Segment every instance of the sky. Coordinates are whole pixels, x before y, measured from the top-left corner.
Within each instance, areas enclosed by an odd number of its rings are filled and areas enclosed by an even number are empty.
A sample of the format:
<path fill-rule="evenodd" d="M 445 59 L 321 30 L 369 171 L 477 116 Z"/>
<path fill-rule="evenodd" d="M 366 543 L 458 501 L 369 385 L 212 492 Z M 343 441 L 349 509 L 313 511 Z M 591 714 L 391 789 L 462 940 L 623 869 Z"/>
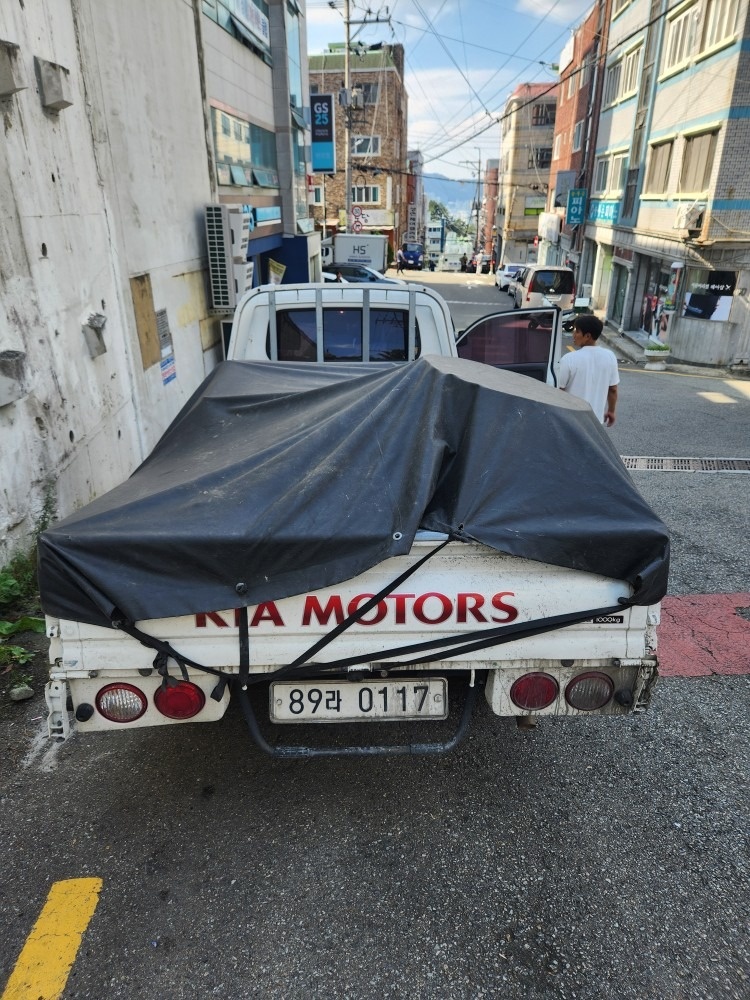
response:
<path fill-rule="evenodd" d="M 363 43 L 400 42 L 405 48 L 405 80 L 408 97 L 408 148 L 421 150 L 425 160 L 424 172 L 464 180 L 476 177 L 478 164 L 500 156 L 500 127 L 496 121 L 513 89 L 522 82 L 556 82 L 560 52 L 592 4 L 592 0 L 392 0 L 381 5 L 380 0 L 350 0 L 350 21 L 380 18 L 380 22 L 362 28 L 351 24 L 351 39 Z M 307 0 L 308 54 L 321 54 L 330 42 L 345 41 L 344 0 Z"/>

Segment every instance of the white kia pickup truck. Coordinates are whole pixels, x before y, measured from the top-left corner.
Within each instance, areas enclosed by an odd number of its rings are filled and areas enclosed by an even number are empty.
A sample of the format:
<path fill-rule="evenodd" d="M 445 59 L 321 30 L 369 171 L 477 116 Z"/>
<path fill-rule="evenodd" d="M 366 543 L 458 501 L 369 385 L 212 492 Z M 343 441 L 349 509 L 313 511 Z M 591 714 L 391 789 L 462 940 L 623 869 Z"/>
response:
<path fill-rule="evenodd" d="M 543 716 L 624 715 L 646 707 L 657 675 L 656 626 L 668 579 L 669 541 L 665 527 L 644 501 L 588 405 L 537 380 L 462 358 L 424 354 L 406 363 L 266 361 L 226 361 L 214 369 L 131 479 L 44 532 L 39 539 L 40 590 L 50 640 L 49 725 L 51 735 L 99 733 L 189 723 L 218 724 L 235 698 L 257 745 L 274 755 L 433 753 L 453 748 L 466 730 L 480 692 L 496 715 L 532 721 Z M 407 356 L 417 344 L 418 294 L 396 325 Z M 319 352 L 327 345 L 314 290 L 316 325 L 307 329 L 312 345 L 295 340 L 304 324 L 295 320 L 294 349 Z M 254 334 L 239 322 L 232 340 L 238 351 Z M 342 746 L 335 726 L 362 735 Z M 258 341 L 270 337 L 267 312 Z"/>

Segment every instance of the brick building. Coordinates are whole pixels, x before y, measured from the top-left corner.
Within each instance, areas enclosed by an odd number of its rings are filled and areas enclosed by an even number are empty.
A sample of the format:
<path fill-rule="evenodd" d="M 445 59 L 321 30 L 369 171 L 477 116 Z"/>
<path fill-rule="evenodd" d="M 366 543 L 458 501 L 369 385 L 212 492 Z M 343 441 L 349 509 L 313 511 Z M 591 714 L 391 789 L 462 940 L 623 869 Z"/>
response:
<path fill-rule="evenodd" d="M 351 91 L 355 99 L 350 110 L 339 104 L 339 93 L 344 87 L 344 44 L 330 44 L 326 53 L 309 56 L 310 93 L 333 94 L 335 111 L 336 170 L 334 174 L 316 175 L 314 182 L 314 215 L 316 227 L 328 235 L 346 228 L 345 150 L 347 113 L 351 115 L 351 147 L 352 206 L 361 209 L 360 219 L 365 231 L 386 233 L 393 248 L 404 239 L 407 226 L 407 96 L 404 84 L 404 46 L 381 43 L 359 53 L 353 50 L 350 60 Z"/>
<path fill-rule="evenodd" d="M 559 58 L 561 81 L 558 96 L 547 210 L 560 216 L 561 226 L 557 242 L 541 241 L 539 257 L 543 263 L 568 264 L 578 272 L 583 244 L 584 227 L 581 222 L 570 222 L 566 216 L 568 193 L 571 189 L 588 191 L 593 168 L 601 94 L 600 54 L 605 51 L 611 0 L 599 0 L 570 38 Z M 585 210 L 585 199 L 579 208 Z"/>

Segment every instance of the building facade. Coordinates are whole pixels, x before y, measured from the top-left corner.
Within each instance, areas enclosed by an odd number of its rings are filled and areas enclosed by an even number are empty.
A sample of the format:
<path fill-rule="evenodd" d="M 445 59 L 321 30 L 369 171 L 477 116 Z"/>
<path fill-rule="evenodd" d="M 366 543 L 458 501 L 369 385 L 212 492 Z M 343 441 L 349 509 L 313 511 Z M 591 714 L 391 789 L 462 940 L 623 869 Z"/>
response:
<path fill-rule="evenodd" d="M 47 519 L 65 515 L 125 479 L 146 456 L 172 418 L 222 356 L 221 317 L 211 308 L 205 206 L 232 205 L 246 222 L 239 272 L 256 283 L 267 278 L 271 259 L 306 281 L 319 253 L 319 237 L 312 234 L 304 182 L 308 146 L 304 8 L 287 0 L 205 0 L 201 3 L 102 0 L 95 4 L 3 4 L 0 16 L 0 95 L 5 125 L 0 157 L 0 188 L 4 193 L 0 246 L 0 439 L 0 565 L 29 542 Z"/>
<path fill-rule="evenodd" d="M 586 209 L 590 188 L 590 179 L 593 167 L 602 91 L 601 53 L 605 51 L 609 19 L 610 0 L 599 0 L 592 8 L 580 26 L 576 29 L 561 53 L 559 64 L 561 77 L 556 116 L 547 211 L 559 217 L 557 237 L 553 240 L 540 238 L 539 260 L 544 263 L 569 265 L 580 275 Z"/>
<path fill-rule="evenodd" d="M 689 0 L 677 5 L 655 0 L 614 0 L 604 69 L 603 94 L 585 235 L 584 265 L 591 280 L 595 305 L 614 328 L 669 342 L 673 358 L 686 362 L 720 365 L 747 364 L 750 359 L 750 317 L 747 304 L 750 284 L 750 177 L 746 164 L 750 140 L 750 54 L 747 0 Z"/>
<path fill-rule="evenodd" d="M 408 227 L 407 206 L 407 96 L 404 84 L 404 46 L 383 44 L 350 54 L 350 69 L 352 104 L 347 107 L 338 101 L 344 86 L 345 58 L 344 43 L 329 45 L 327 53 L 309 56 L 310 86 L 311 94 L 332 94 L 335 113 L 335 172 L 316 174 L 314 180 L 314 217 L 316 227 L 327 236 L 352 226 L 356 219 L 364 232 L 386 233 L 393 248 L 403 242 Z M 353 218 L 346 219 L 346 200 L 345 145 L 348 134 L 350 139 Z M 347 115 L 351 126 L 347 129 Z"/>
<path fill-rule="evenodd" d="M 546 208 L 550 169 L 552 158 L 558 84 L 540 83 L 525 83 L 517 86 L 506 103 L 503 114 L 501 146 L 501 181 L 496 228 L 501 234 L 501 262 L 535 262 L 537 258 L 538 234 L 538 217 Z"/>

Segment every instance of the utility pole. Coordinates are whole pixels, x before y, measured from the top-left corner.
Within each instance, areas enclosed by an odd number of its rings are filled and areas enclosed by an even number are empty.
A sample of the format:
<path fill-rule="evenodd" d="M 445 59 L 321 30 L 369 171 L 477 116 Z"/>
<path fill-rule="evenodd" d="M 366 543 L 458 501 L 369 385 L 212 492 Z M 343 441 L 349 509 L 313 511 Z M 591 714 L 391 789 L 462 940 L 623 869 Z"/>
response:
<path fill-rule="evenodd" d="M 345 103 L 344 107 L 345 125 L 345 201 L 346 221 L 345 232 L 350 232 L 352 205 L 352 198 L 351 183 L 352 179 L 351 158 L 352 120 L 351 89 L 350 44 L 350 32 L 351 28 L 350 11 L 350 0 L 345 0 L 345 13 L 344 17 L 345 29 L 345 49 L 344 72 Z"/>
<path fill-rule="evenodd" d="M 481 149 L 477 147 L 478 156 L 477 167 L 477 191 L 476 208 L 477 212 L 476 229 L 476 249 L 478 253 L 480 249 L 479 237 L 480 225 L 481 193 Z"/>
<path fill-rule="evenodd" d="M 350 53 L 351 41 L 351 25 L 357 25 L 359 30 L 364 26 L 376 23 L 381 23 L 381 18 L 379 14 L 373 17 L 369 9 L 364 19 L 351 20 L 351 0 L 344 0 L 345 49 L 344 58 L 344 86 L 343 91 L 339 96 L 340 102 L 344 108 L 345 140 L 344 160 L 345 166 L 345 200 L 346 222 L 345 231 L 349 233 L 351 225 L 352 201 L 352 175 L 351 154 L 353 109 L 362 107 L 361 94 L 359 102 L 355 101 L 352 94 Z M 390 25 L 390 15 L 382 20 Z M 333 0 L 329 0 L 329 5 L 335 9 L 335 4 Z M 363 52 L 368 48 L 359 43 Z"/>

